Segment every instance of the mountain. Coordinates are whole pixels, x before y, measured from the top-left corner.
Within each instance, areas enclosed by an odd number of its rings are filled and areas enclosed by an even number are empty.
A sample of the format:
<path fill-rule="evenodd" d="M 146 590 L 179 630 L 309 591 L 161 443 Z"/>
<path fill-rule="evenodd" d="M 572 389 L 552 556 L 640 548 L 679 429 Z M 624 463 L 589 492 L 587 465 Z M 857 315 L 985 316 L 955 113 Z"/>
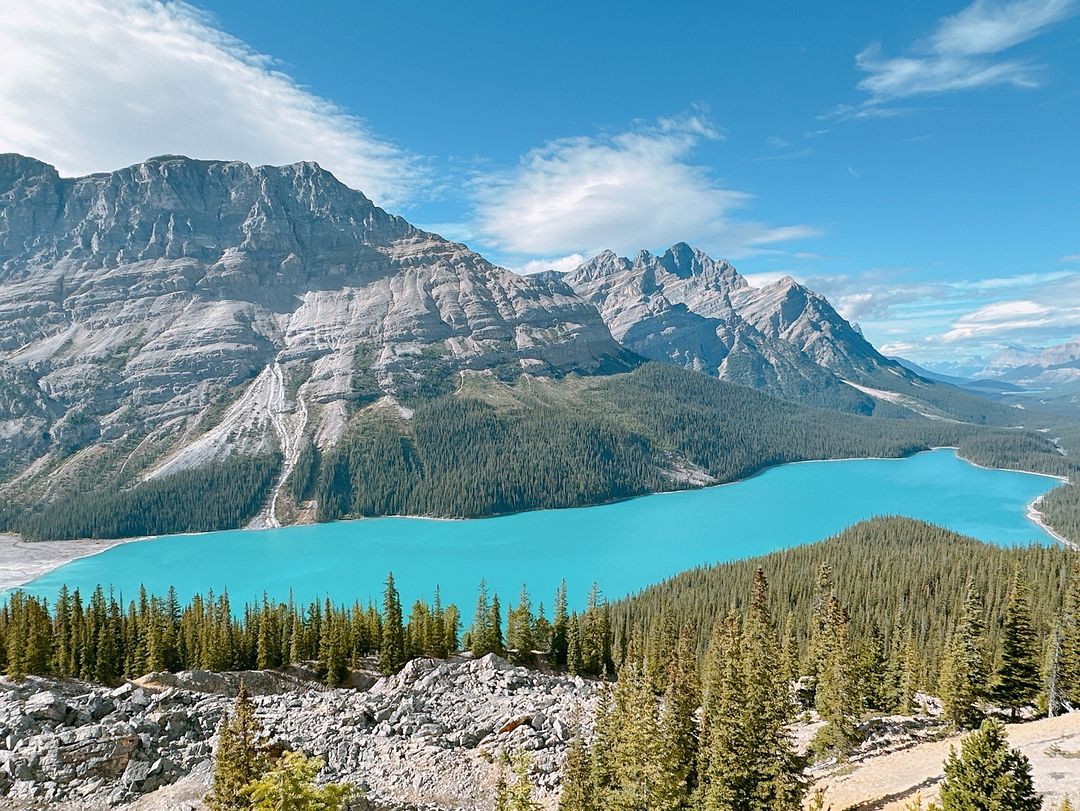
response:
<path fill-rule="evenodd" d="M 820 296 L 788 279 L 755 289 L 731 267 L 681 243 L 658 257 L 644 252 L 632 261 L 606 252 L 566 275 L 522 276 L 495 266 L 474 252 L 387 213 L 313 163 L 274 167 L 164 155 L 118 171 L 71 179 L 33 158 L 0 157 L 0 527 L 35 537 L 110 537 L 398 513 L 463 516 L 595 503 L 656 490 L 730 480 L 782 461 L 850 455 L 894 455 L 935 444 L 957 444 L 970 435 L 968 423 L 1011 424 L 1014 412 L 920 377 L 882 356 Z M 780 401 L 731 382 L 782 396 Z"/>
<path fill-rule="evenodd" d="M 544 277 L 561 282 L 597 307 L 615 338 L 631 350 L 647 358 L 675 364 L 800 402 L 860 413 L 917 414 L 941 418 L 982 421 L 987 418 L 986 405 L 948 385 L 926 379 L 877 351 L 856 327 L 843 318 L 824 297 L 788 277 L 762 287 L 753 287 L 727 261 L 718 261 L 681 242 L 658 256 L 644 250 L 631 260 L 607 250 L 565 274 L 549 272 Z M 1008 421 L 999 410 L 992 419 Z"/>
<path fill-rule="evenodd" d="M 83 448 L 119 448 L 129 439 L 138 449 L 124 464 L 150 479 L 239 453 L 264 453 L 280 448 L 289 465 L 307 435 L 326 447 L 338 441 L 355 406 L 385 398 L 394 404 L 453 389 L 459 370 L 488 371 L 510 380 L 524 371 L 554 377 L 626 370 L 640 361 L 614 341 L 594 309 L 571 292 L 494 266 L 466 247 L 427 233 L 386 212 L 312 162 L 276 167 L 162 156 L 119 171 L 62 179 L 51 165 L 10 153 L 0 158 L 0 456 L 9 474 L 32 462 L 19 479 L 20 487 L 63 479 L 69 462 Z"/>
<path fill-rule="evenodd" d="M 1080 338 L 1043 349 L 1032 349 L 1016 347 L 1005 350 L 993 357 L 980 375 L 999 381 L 1016 384 L 1030 389 L 1047 390 L 1053 394 L 1080 393 Z"/>
<path fill-rule="evenodd" d="M 909 360 L 895 356 L 890 358 L 925 379 L 948 384 L 976 393 L 981 393 L 989 395 L 1006 394 L 1017 394 L 1027 390 L 1022 387 L 1002 380 L 983 378 L 974 379 L 932 371 Z"/>

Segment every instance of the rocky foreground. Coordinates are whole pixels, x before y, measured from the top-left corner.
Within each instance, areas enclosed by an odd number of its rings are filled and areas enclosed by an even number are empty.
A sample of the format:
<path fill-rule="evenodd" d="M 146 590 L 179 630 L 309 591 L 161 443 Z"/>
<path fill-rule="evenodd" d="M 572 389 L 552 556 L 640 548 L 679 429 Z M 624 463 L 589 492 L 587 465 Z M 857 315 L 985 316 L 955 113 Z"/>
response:
<path fill-rule="evenodd" d="M 553 807 L 560 767 L 579 718 L 587 724 L 595 707 L 598 686 L 578 678 L 550 675 L 513 666 L 493 655 L 477 660 L 413 660 L 400 674 L 378 680 L 367 689 L 330 689 L 267 672 L 242 674 L 271 742 L 326 757 L 325 779 L 356 784 L 372 807 L 394 809 L 490 809 L 498 752 L 525 749 L 532 753 L 538 796 Z M 196 809 L 208 785 L 215 733 L 223 712 L 230 706 L 240 674 L 154 674 L 112 690 L 77 682 L 30 679 L 20 683 L 0 679 L 0 807 L 98 809 L 117 807 Z"/>

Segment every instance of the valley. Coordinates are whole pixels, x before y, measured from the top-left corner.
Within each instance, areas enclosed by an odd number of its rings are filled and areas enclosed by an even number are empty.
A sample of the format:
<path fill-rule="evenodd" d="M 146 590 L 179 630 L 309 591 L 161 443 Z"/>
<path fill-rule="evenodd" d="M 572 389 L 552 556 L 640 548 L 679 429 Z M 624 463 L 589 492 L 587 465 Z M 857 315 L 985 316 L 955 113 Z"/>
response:
<path fill-rule="evenodd" d="M 785 811 L 814 802 L 811 783 L 845 804 L 912 801 L 917 784 L 937 779 L 941 737 L 996 719 L 1056 713 L 1053 746 L 1071 746 L 1080 686 L 1080 592 L 1073 548 L 1080 540 L 1080 420 L 1069 402 L 936 375 L 885 356 L 823 296 L 787 276 L 755 286 L 731 264 L 684 243 L 627 257 L 603 250 L 570 269 L 521 275 L 386 211 L 312 162 L 269 167 L 164 155 L 115 171 L 67 179 L 47 163 L 12 154 L 0 156 L 0 623 L 0 807 L 202 809 L 235 755 L 277 770 L 311 753 L 307 790 L 335 793 L 334 780 L 352 785 L 351 808 L 507 810 L 509 793 L 533 799 L 510 811 L 723 808 L 727 791 L 768 791 Z M 1032 751 L 1040 790 L 1056 802 L 1073 786 L 1054 777 L 1054 760 Z M 626 797 L 662 784 L 666 804 Z M 892 783 L 868 779 L 877 763 L 891 764 Z M 1033 724 L 1008 729 L 1027 746 Z M 247 808 L 237 794 L 219 808 Z"/>
<path fill-rule="evenodd" d="M 391 517 L 270 529 L 169 536 L 118 546 L 71 563 L 21 585 L 27 593 L 51 598 L 63 583 L 89 594 L 99 582 L 129 596 L 143 587 L 159 595 L 174 586 L 182 600 L 210 590 L 244 601 L 266 594 L 271 600 L 377 601 L 387 573 L 393 571 L 405 605 L 431 597 L 437 585 L 444 600 L 462 606 L 471 604 L 480 577 L 486 578 L 490 591 L 509 601 L 525 583 L 538 599 L 547 599 L 565 578 L 575 608 L 581 608 L 592 581 L 597 581 L 610 599 L 622 598 L 680 571 L 814 542 L 875 516 L 899 515 L 921 519 L 998 545 L 1054 544 L 1053 538 L 1027 517 L 1027 506 L 1059 485 L 1053 478 L 978 468 L 946 448 L 899 459 L 808 462 L 774 467 L 738 483 L 665 494 L 640 496 L 604 506 L 522 512 L 501 517 L 450 521 Z"/>

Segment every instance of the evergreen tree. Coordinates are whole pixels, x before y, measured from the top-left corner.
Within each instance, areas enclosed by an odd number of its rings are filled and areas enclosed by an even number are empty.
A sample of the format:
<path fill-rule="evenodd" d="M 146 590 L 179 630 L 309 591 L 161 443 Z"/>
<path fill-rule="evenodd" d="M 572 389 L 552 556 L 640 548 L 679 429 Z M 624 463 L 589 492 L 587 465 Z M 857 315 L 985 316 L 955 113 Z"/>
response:
<path fill-rule="evenodd" d="M 244 684 L 242 680 L 232 712 L 223 718 L 218 731 L 218 742 L 215 752 L 212 790 L 205 800 L 213 811 L 233 811 L 252 808 L 252 802 L 245 789 L 263 774 L 267 761 L 265 752 L 259 739 L 262 731 Z"/>
<path fill-rule="evenodd" d="M 494 805 L 495 811 L 540 811 L 542 805 L 533 798 L 534 788 L 530 776 L 532 761 L 526 752 L 518 751 L 510 758 L 504 752 L 501 758 Z M 507 780 L 506 769 L 510 770 L 512 780 Z"/>
<path fill-rule="evenodd" d="M 477 602 L 472 625 L 468 633 L 468 645 L 474 656 L 478 658 L 494 651 L 492 639 L 491 618 L 491 605 L 488 593 L 486 579 L 481 579 L 478 590 Z"/>
<path fill-rule="evenodd" d="M 556 594 L 555 599 L 551 633 L 550 654 L 552 665 L 557 668 L 564 668 L 568 666 L 569 635 L 569 621 L 566 582 L 562 580 Z"/>
<path fill-rule="evenodd" d="M 816 708 L 826 724 L 815 736 L 813 747 L 818 754 L 837 754 L 841 756 L 858 740 L 858 731 L 855 724 L 863 709 L 856 679 L 856 672 L 849 627 L 850 623 L 847 613 L 834 594 L 828 601 L 825 616 L 825 626 L 820 635 L 818 643 L 818 679 L 815 694 Z"/>
<path fill-rule="evenodd" d="M 552 634 L 552 627 L 546 616 L 545 606 L 542 601 L 538 607 L 537 614 L 533 629 L 534 644 L 538 650 L 547 651 L 550 657 Z"/>
<path fill-rule="evenodd" d="M 580 622 L 575 611 L 568 620 L 567 645 L 567 658 L 566 665 L 568 673 L 575 675 L 586 674 L 582 650 Z"/>
<path fill-rule="evenodd" d="M 1013 578 L 1011 591 L 1004 618 L 1001 658 L 991 690 L 991 698 L 1000 705 L 1008 708 L 1014 719 L 1019 708 L 1031 702 L 1040 691 L 1039 668 L 1037 662 L 1035 634 L 1033 630 L 1026 587 L 1017 571 Z"/>
<path fill-rule="evenodd" d="M 324 763 L 320 759 L 307 756 L 299 752 L 286 752 L 266 773 L 246 786 L 244 794 L 249 801 L 251 811 L 344 811 L 351 789 L 346 784 L 332 784 L 316 785 L 316 778 Z"/>
<path fill-rule="evenodd" d="M 512 655 L 512 659 L 517 663 L 528 664 L 536 660 L 533 651 L 535 646 L 534 631 L 534 620 L 531 607 L 531 603 L 526 586 L 522 584 L 518 605 L 509 612 L 507 627 L 507 646 Z"/>
<path fill-rule="evenodd" d="M 918 652 L 915 646 L 911 630 L 909 627 L 905 632 L 900 651 L 900 668 L 897 686 L 896 705 L 897 711 L 904 715 L 911 715 L 914 710 L 914 699 L 918 684 Z"/>
<path fill-rule="evenodd" d="M 984 647 L 983 604 L 973 582 L 969 581 L 963 608 L 942 666 L 939 690 L 945 717 L 960 729 L 971 729 L 978 725 L 982 717 L 978 704 L 985 694 L 987 675 Z"/>
<path fill-rule="evenodd" d="M 1061 702 L 1076 708 L 1080 708 L 1080 563 L 1077 563 L 1072 571 L 1061 624 L 1061 649 L 1057 689 Z"/>
<path fill-rule="evenodd" d="M 619 730 L 613 746 L 614 778 L 601 807 L 615 811 L 663 811 L 679 808 L 686 799 L 685 782 L 681 780 L 669 738 L 661 733 L 656 699 L 639 663 L 631 658 L 622 670 L 614 692 L 614 727 Z"/>
<path fill-rule="evenodd" d="M 503 630 L 501 603 L 497 593 L 492 596 L 489 618 L 486 623 L 486 632 L 485 645 L 486 651 L 502 656 L 506 653 Z"/>
<path fill-rule="evenodd" d="M 746 686 L 743 665 L 742 635 L 735 615 L 729 614 L 725 621 L 718 625 L 709 644 L 709 653 L 703 684 L 703 744 L 699 764 L 699 807 L 704 811 L 733 811 L 747 806 L 753 789 L 748 785 L 754 778 L 746 772 L 747 755 L 744 728 Z"/>
<path fill-rule="evenodd" d="M 691 633 L 685 627 L 679 634 L 675 645 L 668 657 L 663 707 L 660 719 L 660 733 L 670 760 L 668 767 L 670 775 L 682 796 L 689 797 L 697 787 L 697 760 L 699 741 L 696 714 L 700 704 L 700 689 Z"/>
<path fill-rule="evenodd" d="M 945 763 L 945 776 L 941 788 L 942 811 L 1038 811 L 1042 806 L 1042 800 L 1033 787 L 1030 762 L 1019 750 L 1009 748 L 1004 726 L 994 720 L 986 720 L 978 731 L 970 734 L 962 741 L 960 754 L 953 747 Z"/>
<path fill-rule="evenodd" d="M 879 629 L 875 627 L 870 630 L 868 638 L 865 638 L 859 646 L 855 664 L 857 687 L 864 707 L 879 711 L 885 711 L 890 708 L 892 698 L 887 682 L 887 672 L 888 668 L 885 647 L 884 638 Z"/>
<path fill-rule="evenodd" d="M 594 807 L 599 811 L 606 811 L 606 801 L 615 784 L 617 765 L 615 755 L 616 742 L 621 731 L 612 688 L 606 685 L 601 688 L 598 698 L 594 721 L 594 739 L 589 751 L 590 785 L 589 796 Z"/>
<path fill-rule="evenodd" d="M 407 661 L 407 653 L 400 598 L 391 572 L 387 578 L 384 594 L 383 606 L 382 639 L 379 655 L 379 666 L 381 672 L 387 675 L 397 673 Z"/>
<path fill-rule="evenodd" d="M 594 803 L 592 778 L 589 749 L 585 744 L 578 728 L 568 748 L 562 774 L 562 789 L 557 811 L 599 811 Z"/>
<path fill-rule="evenodd" d="M 598 584 L 594 582 L 588 596 L 586 610 L 580 621 L 580 643 L 581 667 L 584 674 L 598 676 L 611 672 L 611 628 L 609 607 L 601 595 Z"/>
<path fill-rule="evenodd" d="M 785 727 L 792 718 L 794 710 L 789 684 L 785 677 L 779 642 L 768 606 L 768 582 L 762 569 L 758 569 L 754 576 L 749 607 L 744 621 L 742 642 L 745 694 L 743 716 L 745 748 L 747 759 L 744 765 L 757 779 L 752 788 L 751 801 L 777 811 L 800 808 L 807 786 L 802 778 L 803 762 L 796 754 Z"/>

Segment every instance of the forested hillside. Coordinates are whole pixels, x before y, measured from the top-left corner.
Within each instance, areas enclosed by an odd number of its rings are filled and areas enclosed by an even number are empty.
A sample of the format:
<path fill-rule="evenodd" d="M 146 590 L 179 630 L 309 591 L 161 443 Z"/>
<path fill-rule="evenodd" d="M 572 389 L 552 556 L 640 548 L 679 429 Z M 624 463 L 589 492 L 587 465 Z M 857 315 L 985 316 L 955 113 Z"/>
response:
<path fill-rule="evenodd" d="M 826 564 L 831 570 L 837 596 L 850 615 L 852 638 L 895 648 L 908 633 L 919 652 L 919 685 L 934 688 L 945 646 L 961 612 L 970 582 L 982 597 L 988 647 L 992 652 L 1000 647 L 1004 611 L 1013 574 L 1030 586 L 1030 605 L 1038 650 L 1062 617 L 1066 591 L 1080 561 L 1080 554 L 1061 546 L 998 547 L 929 524 L 906 518 L 883 517 L 855 525 L 830 539 L 753 558 L 690 570 L 611 605 L 616 640 L 661 639 L 668 624 L 694 629 L 696 650 L 703 653 L 711 630 L 729 610 L 743 611 L 749 594 L 745 585 L 760 567 L 770 579 L 770 608 L 782 621 L 790 614 L 794 641 L 802 656 L 807 654 L 820 568 Z"/>
<path fill-rule="evenodd" d="M 607 604 L 595 586 L 582 613 L 568 613 L 565 586 L 555 594 L 551 616 L 535 611 L 527 589 L 504 603 L 481 582 L 475 610 L 464 634 L 458 607 L 422 602 L 403 607 L 391 574 L 380 606 L 254 602 L 238 609 L 226 595 L 199 597 L 182 607 L 174 594 L 137 596 L 125 605 L 103 586 L 88 596 L 62 589 L 53 603 L 17 592 L 0 605 L 0 667 L 11 677 L 40 674 L 110 683 L 152 670 L 277 668 L 294 663 L 313 667 L 328 684 L 340 684 L 352 668 L 376 661 L 382 673 L 395 673 L 417 656 L 444 657 L 463 648 L 477 657 L 492 653 L 578 675 L 616 679 L 599 701 L 591 743 L 577 736 L 563 771 L 562 811 L 625 807 L 610 800 L 632 790 L 678 798 L 675 809 L 696 797 L 709 804 L 735 791 L 775 797 L 770 807 L 797 810 L 806 793 L 806 762 L 843 756 L 857 748 L 867 733 L 866 718 L 915 712 L 917 690 L 942 698 L 941 727 L 976 728 L 984 718 L 1062 710 L 1080 703 L 1080 556 L 1061 547 L 998 548 L 908 519 L 882 518 L 860 524 L 827 541 L 680 575 L 632 597 Z M 805 756 L 796 750 L 788 725 L 812 709 L 821 721 Z"/>
<path fill-rule="evenodd" d="M 1045 433 L 920 418 L 899 408 L 882 409 L 897 416 L 860 416 L 802 406 L 680 368 L 651 362 L 627 374 L 551 379 L 523 378 L 511 385 L 489 375 L 466 375 L 455 393 L 417 402 L 410 412 L 378 402 L 357 412 L 339 444 L 322 454 L 310 442 L 292 470 L 285 492 L 294 510 L 313 500 L 319 520 L 397 514 L 476 517 L 530 509 L 584 506 L 652 492 L 737 480 L 779 463 L 815 459 L 877 456 L 894 458 L 936 446 L 958 446 L 962 455 L 981 464 L 1072 475 L 1077 467 Z M 281 460 L 275 455 L 241 457 L 126 488 L 105 477 L 93 475 L 78 494 L 22 503 L 12 499 L 0 515 L 1 529 L 16 530 L 32 538 L 107 537 L 221 529 L 241 526 L 262 507 Z M 1047 515 L 1066 534 L 1079 532 L 1070 492 L 1047 498 Z"/>
<path fill-rule="evenodd" d="M 896 457 L 939 446 L 959 446 L 962 455 L 982 464 L 1070 475 L 1076 468 L 1043 434 L 1025 430 L 982 427 L 950 421 L 921 419 L 896 408 L 897 417 L 864 417 L 802 406 L 672 366 L 650 363 L 628 374 L 558 381 L 521 381 L 512 387 L 483 376 L 470 378 L 457 394 L 418 404 L 409 420 L 388 409 L 373 409 L 359 416 L 344 441 L 320 460 L 307 456 L 307 465 L 297 467 L 294 492 L 318 501 L 320 518 L 401 513 L 469 517 L 536 508 L 579 506 L 653 491 L 741 479 L 774 464 L 812 459 L 877 456 Z"/>
<path fill-rule="evenodd" d="M 5 528 L 15 529 L 29 539 L 40 540 L 63 538 L 122 538 L 172 533 L 198 532 L 242 526 L 262 506 L 280 464 L 280 456 L 274 455 L 242 456 L 184 471 L 128 489 L 119 489 L 106 482 L 87 482 L 86 489 L 63 498 L 23 508 L 13 502 L 0 509 L 0 518 Z"/>

